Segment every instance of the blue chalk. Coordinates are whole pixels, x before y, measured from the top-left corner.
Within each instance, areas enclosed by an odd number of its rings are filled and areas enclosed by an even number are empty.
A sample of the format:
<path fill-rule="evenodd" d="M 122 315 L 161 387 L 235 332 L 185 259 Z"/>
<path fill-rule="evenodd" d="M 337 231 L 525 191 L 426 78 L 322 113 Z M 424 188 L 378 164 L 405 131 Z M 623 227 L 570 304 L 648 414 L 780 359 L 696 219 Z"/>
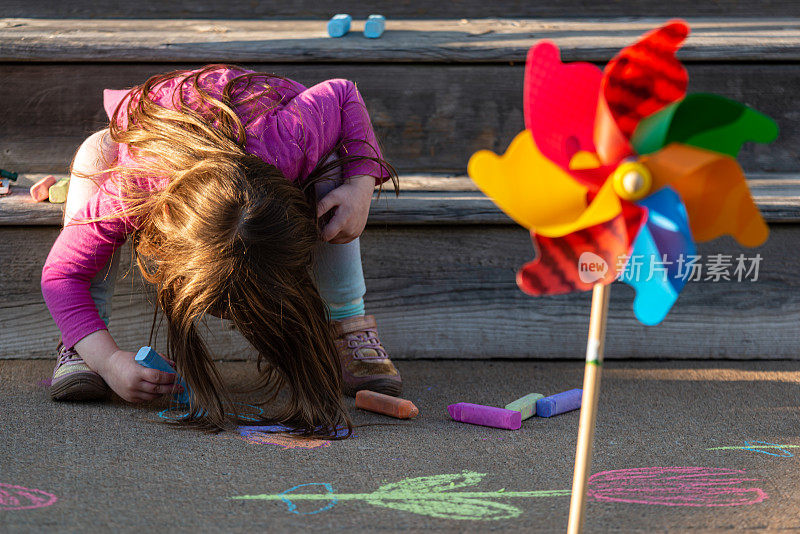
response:
<path fill-rule="evenodd" d="M 135 357 L 135 361 L 144 367 L 178 375 L 175 369 L 154 350 L 150 347 L 145 346 L 138 351 Z M 182 393 L 175 393 L 173 396 L 176 402 L 183 404 L 190 404 L 191 395 L 188 387 L 182 379 L 178 376 L 180 385 L 185 389 Z"/>
<path fill-rule="evenodd" d="M 549 417 L 575 410 L 580 409 L 582 398 L 582 389 L 575 389 L 540 399 L 536 403 L 536 415 L 542 417 Z"/>
<path fill-rule="evenodd" d="M 384 33 L 385 27 L 385 16 L 374 14 L 369 16 L 365 24 L 363 35 L 368 38 L 379 38 Z"/>
<path fill-rule="evenodd" d="M 349 32 L 352 18 L 349 14 L 337 14 L 328 21 L 327 30 L 330 37 L 341 37 Z"/>

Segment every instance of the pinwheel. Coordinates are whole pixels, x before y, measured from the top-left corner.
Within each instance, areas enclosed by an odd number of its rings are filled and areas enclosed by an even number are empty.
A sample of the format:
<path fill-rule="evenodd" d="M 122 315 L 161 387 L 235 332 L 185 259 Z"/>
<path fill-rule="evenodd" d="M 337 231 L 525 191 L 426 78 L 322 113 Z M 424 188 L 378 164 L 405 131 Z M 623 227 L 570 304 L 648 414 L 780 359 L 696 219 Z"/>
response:
<path fill-rule="evenodd" d="M 502 157 L 485 150 L 473 154 L 467 172 L 478 187 L 515 221 L 531 231 L 537 258 L 520 268 L 516 284 L 529 295 L 549 295 L 594 289 L 582 410 L 570 518 L 570 532 L 579 532 L 588 473 L 608 301 L 607 285 L 618 278 L 635 288 L 634 314 L 643 323 L 651 326 L 664 320 L 691 272 L 686 262 L 695 256 L 695 244 L 728 234 L 745 246 L 758 246 L 766 240 L 769 231 L 752 199 L 743 173 L 735 159 L 744 141 L 771 142 L 777 135 L 777 125 L 768 117 L 735 101 L 714 94 L 686 94 L 688 75 L 675 54 L 690 31 L 684 21 L 672 21 L 647 34 L 613 58 L 603 71 L 589 63 L 562 64 L 558 48 L 551 42 L 539 42 L 528 52 L 524 86 L 525 130 L 518 134 Z M 633 259 L 644 261 L 633 270 Z"/>

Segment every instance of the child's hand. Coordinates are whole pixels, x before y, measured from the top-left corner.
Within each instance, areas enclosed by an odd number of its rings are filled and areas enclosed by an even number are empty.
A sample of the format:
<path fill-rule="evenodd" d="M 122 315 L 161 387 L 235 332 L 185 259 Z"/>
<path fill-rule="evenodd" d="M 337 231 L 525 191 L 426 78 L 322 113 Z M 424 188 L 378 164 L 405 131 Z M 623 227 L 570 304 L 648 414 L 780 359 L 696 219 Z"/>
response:
<path fill-rule="evenodd" d="M 165 394 L 182 392 L 183 388 L 176 381 L 176 375 L 144 367 L 135 362 L 135 353 L 126 351 L 118 350 L 111 355 L 106 364 L 101 375 L 112 389 L 122 398 L 130 402 L 141 402 L 153 400 Z"/>
<path fill-rule="evenodd" d="M 371 176 L 362 175 L 351 177 L 347 182 L 332 190 L 317 203 L 317 216 L 319 217 L 336 207 L 333 217 L 322 230 L 322 239 L 333 244 L 345 244 L 359 237 L 363 231 L 368 217 L 370 204 L 375 186 L 375 179 Z"/>

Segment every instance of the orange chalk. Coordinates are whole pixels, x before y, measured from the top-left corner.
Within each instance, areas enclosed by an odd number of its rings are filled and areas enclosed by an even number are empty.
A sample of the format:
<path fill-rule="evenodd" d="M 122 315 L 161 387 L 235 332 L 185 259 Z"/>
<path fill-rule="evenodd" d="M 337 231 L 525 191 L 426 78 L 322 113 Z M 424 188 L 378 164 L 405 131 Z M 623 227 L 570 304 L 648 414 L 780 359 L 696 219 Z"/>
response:
<path fill-rule="evenodd" d="M 49 175 L 36 182 L 30 189 L 31 197 L 38 202 L 46 201 L 49 197 L 49 188 L 58 181 L 53 175 Z"/>
<path fill-rule="evenodd" d="M 362 409 L 391 416 L 396 418 L 405 419 L 413 418 L 418 415 L 419 411 L 415 405 L 410 401 L 371 391 L 365 390 L 357 391 L 356 397 L 355 406 Z"/>

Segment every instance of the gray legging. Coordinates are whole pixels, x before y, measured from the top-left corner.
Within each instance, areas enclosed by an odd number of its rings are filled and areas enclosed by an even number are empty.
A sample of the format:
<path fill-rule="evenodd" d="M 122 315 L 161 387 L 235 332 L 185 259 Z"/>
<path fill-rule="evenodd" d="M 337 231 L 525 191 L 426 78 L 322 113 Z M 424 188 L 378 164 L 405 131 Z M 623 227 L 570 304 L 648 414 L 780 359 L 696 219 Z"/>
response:
<path fill-rule="evenodd" d="M 364 297 L 366 289 L 361 261 L 359 238 L 348 243 L 340 244 L 320 243 L 312 269 L 313 275 L 323 299 L 329 304 L 343 304 Z M 115 253 L 107 266 L 92 279 L 90 289 L 91 295 L 102 319 L 108 324 L 111 312 L 111 300 L 119 268 L 119 254 Z M 337 178 L 316 183 L 317 197 L 321 198 L 341 183 Z"/>

